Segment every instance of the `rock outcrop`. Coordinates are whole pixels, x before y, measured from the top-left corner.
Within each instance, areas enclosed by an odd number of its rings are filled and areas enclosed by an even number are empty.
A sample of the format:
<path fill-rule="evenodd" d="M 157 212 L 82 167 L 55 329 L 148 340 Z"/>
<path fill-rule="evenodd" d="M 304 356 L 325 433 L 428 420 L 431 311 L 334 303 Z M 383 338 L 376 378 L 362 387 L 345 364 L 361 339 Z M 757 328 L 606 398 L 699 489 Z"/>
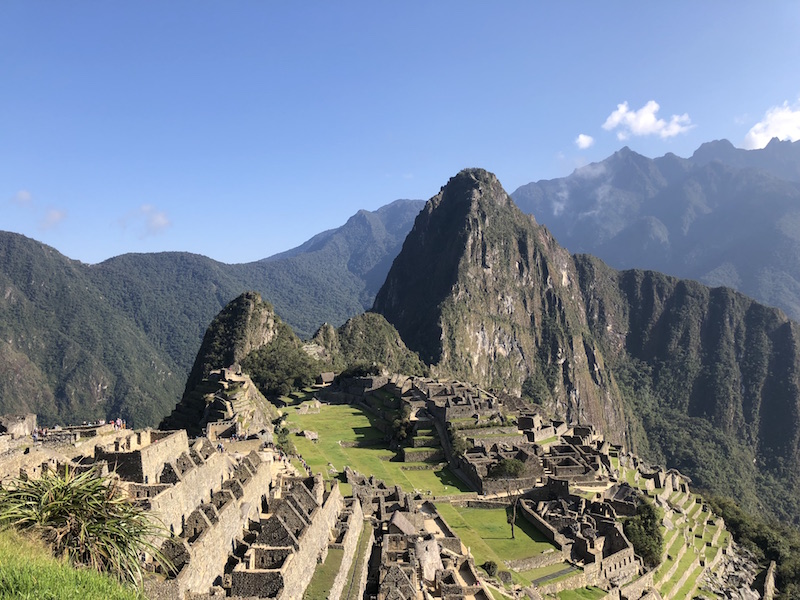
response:
<path fill-rule="evenodd" d="M 394 325 L 410 348 L 417 351 L 439 376 L 452 376 L 490 388 L 519 392 L 524 386 L 535 389 L 540 401 L 553 404 L 557 411 L 573 421 L 592 422 L 611 437 L 620 441 L 625 430 L 625 421 L 615 383 L 609 375 L 601 351 L 589 331 L 578 277 L 572 256 L 557 244 L 548 231 L 518 209 L 494 175 L 479 169 L 469 169 L 452 178 L 420 213 L 372 308 Z"/>

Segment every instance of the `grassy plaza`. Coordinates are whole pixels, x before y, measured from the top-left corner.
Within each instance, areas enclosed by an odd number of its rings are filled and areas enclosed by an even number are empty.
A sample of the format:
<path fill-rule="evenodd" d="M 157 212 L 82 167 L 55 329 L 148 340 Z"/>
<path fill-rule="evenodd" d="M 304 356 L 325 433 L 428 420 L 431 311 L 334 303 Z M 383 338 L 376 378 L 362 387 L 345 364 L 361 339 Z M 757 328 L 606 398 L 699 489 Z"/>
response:
<path fill-rule="evenodd" d="M 409 463 L 399 462 L 396 452 L 389 449 L 384 440 L 384 434 L 371 425 L 375 417 L 352 405 L 327 405 L 323 404 L 318 411 L 300 414 L 296 407 L 288 407 L 284 409 L 288 414 L 287 423 L 290 427 L 317 432 L 319 437 L 317 441 L 311 441 L 302 436 L 293 436 L 292 441 L 313 472 L 320 472 L 327 477 L 332 476 L 331 467 L 341 473 L 346 465 L 367 476 L 373 475 L 390 485 L 399 484 L 407 493 L 416 491 L 434 496 L 459 494 L 471 491 L 447 467 L 434 469 L 424 463 Z M 354 442 L 364 442 L 374 444 L 367 447 L 345 447 L 341 442 L 348 444 Z M 408 467 L 425 467 L 418 470 L 408 470 Z"/>

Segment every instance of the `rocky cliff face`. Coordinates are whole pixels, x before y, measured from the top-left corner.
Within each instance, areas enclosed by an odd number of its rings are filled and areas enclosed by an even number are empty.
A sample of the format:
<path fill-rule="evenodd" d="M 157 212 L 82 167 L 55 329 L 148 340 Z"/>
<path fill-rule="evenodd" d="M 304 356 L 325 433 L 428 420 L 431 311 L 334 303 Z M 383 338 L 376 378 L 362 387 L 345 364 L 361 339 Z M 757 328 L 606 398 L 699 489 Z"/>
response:
<path fill-rule="evenodd" d="M 800 329 L 779 310 L 766 307 L 728 288 L 714 288 L 649 271 L 617 271 L 586 255 L 570 256 L 543 227 L 519 211 L 493 175 L 481 170 L 466 170 L 451 179 L 420 213 L 373 306 L 393 324 L 411 349 L 418 351 L 436 375 L 459 377 L 497 390 L 521 391 L 568 419 L 589 422 L 653 460 L 675 466 L 693 477 L 700 487 L 734 497 L 744 505 L 797 523 L 800 519 Z"/>
<path fill-rule="evenodd" d="M 270 343 L 276 335 L 279 322 L 271 305 L 263 301 L 257 292 L 246 292 L 229 303 L 214 319 L 208 327 L 181 399 L 170 415 L 161 422 L 160 429 L 186 428 L 192 435 L 200 435 L 201 428 L 209 419 L 209 407 L 221 384 L 207 381 L 211 370 L 226 368 L 239 363 L 252 352 Z M 242 375 L 244 382 L 241 386 L 239 401 L 244 404 L 240 411 L 248 410 L 250 420 L 268 422 L 269 404 L 246 375 Z M 252 417 L 253 407 L 257 407 L 257 417 Z"/>
<path fill-rule="evenodd" d="M 419 215 L 372 308 L 394 325 L 410 348 L 419 352 L 437 375 L 458 377 L 491 388 L 520 392 L 524 384 L 542 401 L 572 420 L 591 422 L 619 441 L 623 437 L 625 422 L 614 381 L 609 375 L 602 355 L 589 330 L 575 267 L 571 255 L 557 244 L 548 231 L 518 209 L 494 175 L 479 169 L 461 171 L 430 201 Z"/>

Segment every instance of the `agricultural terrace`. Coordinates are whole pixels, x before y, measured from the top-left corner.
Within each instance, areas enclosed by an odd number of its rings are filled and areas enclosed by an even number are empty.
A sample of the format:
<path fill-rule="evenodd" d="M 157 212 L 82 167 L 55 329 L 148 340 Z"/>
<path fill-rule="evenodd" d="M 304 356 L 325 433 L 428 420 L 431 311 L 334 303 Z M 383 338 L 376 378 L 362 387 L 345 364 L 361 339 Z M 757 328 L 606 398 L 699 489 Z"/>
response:
<path fill-rule="evenodd" d="M 711 598 L 716 597 L 702 588 L 704 573 L 721 559 L 729 544 L 730 534 L 724 527 L 724 522 L 705 507 L 700 496 L 692 493 L 674 492 L 667 499 L 668 508 L 665 515 L 662 530 L 664 538 L 664 553 L 661 564 L 657 569 L 654 578 L 655 587 L 665 600 L 688 598 Z M 644 482 L 637 478 L 634 469 L 622 467 L 622 477 L 632 485 L 640 488 L 652 498 L 656 495 L 663 493 L 663 489 L 656 489 L 649 492 L 644 488 Z"/>
<path fill-rule="evenodd" d="M 400 485 L 407 493 L 416 491 L 426 494 L 430 491 L 432 496 L 444 496 L 470 492 L 469 488 L 446 467 L 414 462 L 400 462 L 399 453 L 389 449 L 384 440 L 384 434 L 373 426 L 375 417 L 352 405 L 323 405 L 304 414 L 300 414 L 300 408 L 310 404 L 304 403 L 282 409 L 288 414 L 287 425 L 292 429 L 312 431 L 318 433 L 318 441 L 312 441 L 300 435 L 291 437 L 297 451 L 304 459 L 313 472 L 319 472 L 328 477 L 332 477 L 331 466 L 340 474 L 346 465 L 367 476 L 372 475 L 385 481 L 387 485 Z M 370 444 L 365 447 L 348 447 L 354 442 Z M 343 487 L 342 493 L 347 494 L 351 491 Z"/>

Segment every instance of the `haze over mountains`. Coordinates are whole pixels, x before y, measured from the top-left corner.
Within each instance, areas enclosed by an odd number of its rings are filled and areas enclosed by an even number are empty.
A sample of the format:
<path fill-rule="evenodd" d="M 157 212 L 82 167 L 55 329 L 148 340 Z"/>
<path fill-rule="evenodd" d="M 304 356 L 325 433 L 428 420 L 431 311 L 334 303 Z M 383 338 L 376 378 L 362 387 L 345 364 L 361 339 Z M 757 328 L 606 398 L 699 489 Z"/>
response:
<path fill-rule="evenodd" d="M 616 268 L 647 268 L 682 277 L 694 278 L 708 285 L 732 287 L 764 303 L 784 309 L 794 320 L 800 317 L 800 143 L 774 139 L 762 150 L 740 150 L 723 140 L 704 144 L 688 160 L 669 154 L 652 160 L 625 148 L 605 160 L 582 167 L 568 177 L 524 185 L 511 194 L 517 204 L 549 228 L 557 240 L 572 252 L 594 254 Z"/>

